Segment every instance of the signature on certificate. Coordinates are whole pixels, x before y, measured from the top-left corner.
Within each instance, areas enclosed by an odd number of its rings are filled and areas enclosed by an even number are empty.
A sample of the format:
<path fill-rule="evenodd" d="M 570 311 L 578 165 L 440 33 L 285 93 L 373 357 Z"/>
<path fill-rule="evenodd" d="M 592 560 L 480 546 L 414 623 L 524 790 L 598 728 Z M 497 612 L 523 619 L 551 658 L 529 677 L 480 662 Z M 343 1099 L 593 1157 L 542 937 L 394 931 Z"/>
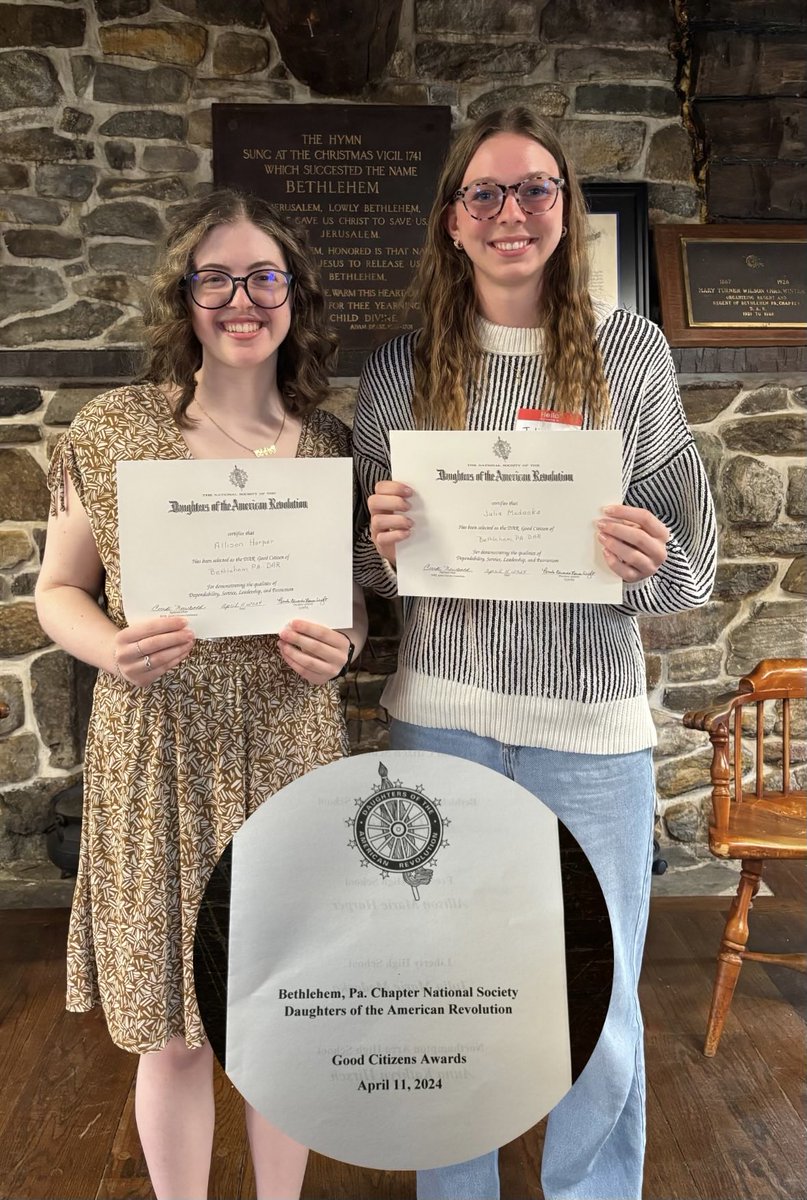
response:
<path fill-rule="evenodd" d="M 438 577 L 461 577 L 470 573 L 470 568 L 446 564 L 425 563 L 423 570 L 427 574 Z"/>

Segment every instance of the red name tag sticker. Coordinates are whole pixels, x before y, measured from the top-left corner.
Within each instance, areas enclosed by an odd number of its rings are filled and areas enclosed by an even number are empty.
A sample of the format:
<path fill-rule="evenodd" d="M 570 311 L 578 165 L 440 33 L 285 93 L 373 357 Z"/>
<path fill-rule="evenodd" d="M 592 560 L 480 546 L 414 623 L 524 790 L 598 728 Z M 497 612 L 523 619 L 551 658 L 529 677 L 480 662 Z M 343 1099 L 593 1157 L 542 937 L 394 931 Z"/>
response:
<path fill-rule="evenodd" d="M 515 430 L 542 430 L 555 429 L 559 430 L 580 429 L 583 423 L 582 414 L 532 408 L 522 408 L 518 410 L 517 419 L 514 426 Z"/>

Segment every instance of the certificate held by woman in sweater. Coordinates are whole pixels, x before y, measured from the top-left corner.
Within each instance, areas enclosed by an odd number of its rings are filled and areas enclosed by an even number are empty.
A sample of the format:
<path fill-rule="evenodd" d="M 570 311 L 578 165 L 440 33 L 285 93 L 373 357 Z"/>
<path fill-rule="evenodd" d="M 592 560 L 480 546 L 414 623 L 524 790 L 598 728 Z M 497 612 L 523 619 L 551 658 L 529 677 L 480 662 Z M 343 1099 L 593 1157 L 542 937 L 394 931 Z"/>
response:
<path fill-rule="evenodd" d="M 198 638 L 276 633 L 293 618 L 301 617 L 335 628 L 352 624 L 352 466 L 350 458 L 326 458 L 118 462 L 118 491 L 121 581 L 127 620 L 160 614 L 185 616 Z"/>
<path fill-rule="evenodd" d="M 622 502 L 621 432 L 614 430 L 551 432 L 494 431 L 391 431 L 392 477 L 413 487 L 409 515 L 414 523 L 409 537 L 397 547 L 398 593 L 404 595 L 603 604 L 622 603 L 622 582 L 604 563 L 594 527 L 604 505 Z"/>

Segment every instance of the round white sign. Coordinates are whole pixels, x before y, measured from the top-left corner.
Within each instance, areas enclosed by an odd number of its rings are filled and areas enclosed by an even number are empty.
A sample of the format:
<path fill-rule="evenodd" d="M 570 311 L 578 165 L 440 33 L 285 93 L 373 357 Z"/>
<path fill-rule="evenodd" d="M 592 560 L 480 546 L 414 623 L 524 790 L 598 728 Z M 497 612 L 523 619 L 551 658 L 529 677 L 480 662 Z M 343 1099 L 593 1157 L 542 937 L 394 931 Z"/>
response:
<path fill-rule="evenodd" d="M 572 1085 L 562 884 L 557 819 L 536 797 L 504 776 L 471 762 L 442 754 L 388 751 L 349 758 L 315 770 L 268 799 L 233 838 L 230 887 L 225 1070 L 238 1090 L 267 1119 L 299 1142 L 335 1159 L 379 1169 L 425 1169 L 473 1158 L 519 1136 L 543 1117 Z"/>

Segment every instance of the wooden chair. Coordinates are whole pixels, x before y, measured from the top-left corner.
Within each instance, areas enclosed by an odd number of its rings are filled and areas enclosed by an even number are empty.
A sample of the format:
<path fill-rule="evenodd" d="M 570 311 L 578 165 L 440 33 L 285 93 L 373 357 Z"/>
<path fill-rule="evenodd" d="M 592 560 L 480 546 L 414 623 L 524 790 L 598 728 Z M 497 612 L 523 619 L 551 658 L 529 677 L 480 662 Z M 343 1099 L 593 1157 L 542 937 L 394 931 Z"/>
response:
<path fill-rule="evenodd" d="M 806 972 L 807 955 L 767 953 L 747 950 L 749 911 L 760 884 L 764 864 L 767 859 L 803 859 L 807 857 L 805 790 L 793 790 L 790 785 L 791 702 L 807 696 L 807 659 L 766 659 L 740 680 L 737 693 L 720 697 L 712 708 L 683 715 L 684 726 L 708 732 L 714 752 L 711 765 L 712 817 L 709 829 L 709 849 L 716 858 L 740 860 L 742 865 L 738 890 L 731 904 L 720 947 L 704 1050 L 706 1057 L 715 1055 L 743 961 L 747 959 L 780 964 Z M 782 763 L 781 790 L 773 790 L 765 778 L 765 702 L 782 701 Z M 743 781 L 743 736 L 755 743 L 753 790 L 746 790 Z M 750 704 L 756 707 L 756 721 L 751 720 L 752 732 L 744 728 L 743 713 Z M 733 738 L 733 769 L 728 747 Z"/>

